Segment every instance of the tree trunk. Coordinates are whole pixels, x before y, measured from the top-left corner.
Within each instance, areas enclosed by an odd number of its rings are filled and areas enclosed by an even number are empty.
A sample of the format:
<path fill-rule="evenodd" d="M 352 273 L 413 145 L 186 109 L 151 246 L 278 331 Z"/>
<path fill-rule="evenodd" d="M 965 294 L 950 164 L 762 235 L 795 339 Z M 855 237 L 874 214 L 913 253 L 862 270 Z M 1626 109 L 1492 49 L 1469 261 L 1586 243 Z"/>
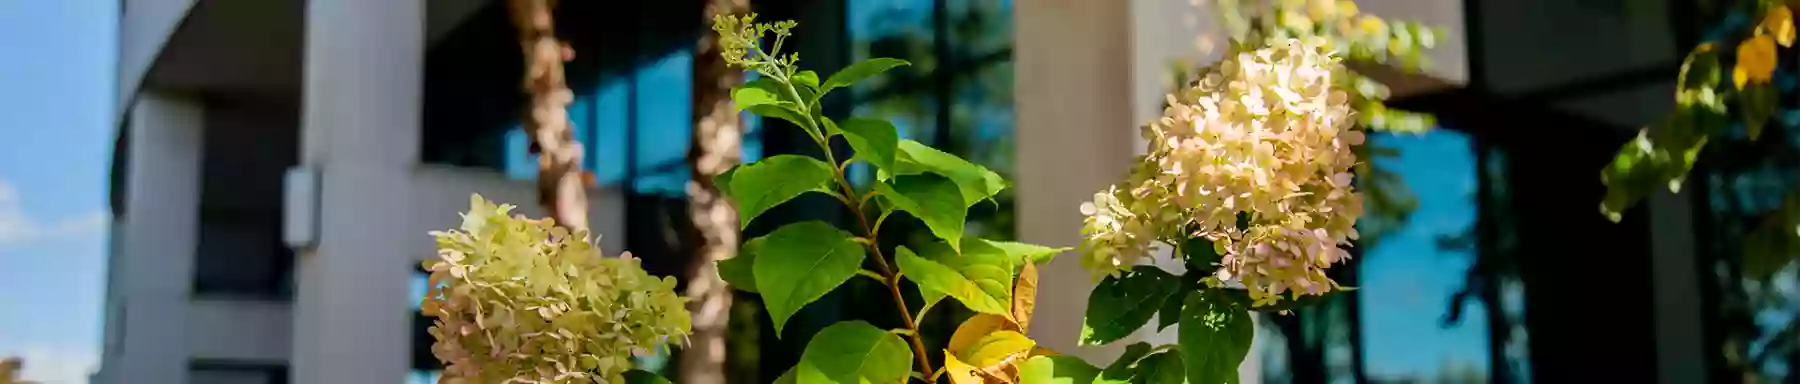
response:
<path fill-rule="evenodd" d="M 743 80 L 742 72 L 728 67 L 721 56 L 715 33 L 703 32 L 695 48 L 693 62 L 693 130 L 688 157 L 692 178 L 688 185 L 690 216 L 700 240 L 689 263 L 686 293 L 693 318 L 693 331 L 688 348 L 680 355 L 678 377 L 682 383 L 703 384 L 721 384 L 725 382 L 726 335 L 731 311 L 732 291 L 718 276 L 715 262 L 733 256 L 739 241 L 737 212 L 712 179 L 739 163 L 744 129 L 739 115 L 731 105 L 730 90 Z M 703 13 L 703 24 L 710 25 L 715 15 L 728 15 L 749 11 L 748 0 L 708 0 Z"/>
<path fill-rule="evenodd" d="M 540 202 L 554 222 L 573 230 L 588 229 L 586 189 L 587 181 L 581 169 L 583 153 L 582 145 L 575 140 L 566 109 L 574 94 L 566 87 L 562 63 L 572 58 L 574 52 L 555 38 L 553 0 L 507 0 L 525 60 L 523 87 L 529 98 L 523 121 L 525 131 L 532 141 L 530 152 L 539 156 L 537 185 Z"/>

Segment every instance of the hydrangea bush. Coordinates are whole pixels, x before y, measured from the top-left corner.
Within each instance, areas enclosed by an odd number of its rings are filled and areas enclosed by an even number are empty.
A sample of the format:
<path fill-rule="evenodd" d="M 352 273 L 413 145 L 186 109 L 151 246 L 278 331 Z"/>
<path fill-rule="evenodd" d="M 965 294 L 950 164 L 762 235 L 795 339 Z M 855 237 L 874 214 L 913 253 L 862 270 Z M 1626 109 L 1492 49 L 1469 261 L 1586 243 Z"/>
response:
<path fill-rule="evenodd" d="M 511 205 L 496 205 L 474 195 L 460 229 L 432 233 L 438 245 L 438 259 L 424 263 L 430 272 L 429 289 L 420 310 L 436 320 L 428 332 L 436 338 L 431 352 L 447 365 L 441 382 L 454 383 L 622 383 L 632 368 L 631 356 L 648 352 L 665 342 L 681 342 L 690 331 L 690 316 L 684 306 L 686 300 L 674 294 L 675 279 L 650 277 L 628 253 L 613 258 L 603 257 L 584 229 L 573 233 L 549 220 L 536 220 L 510 215 Z M 647 375 L 631 371 L 630 376 Z"/>
<path fill-rule="evenodd" d="M 1164 116 L 1142 130 L 1150 145 L 1124 184 L 1102 192 L 1081 208 L 1088 216 L 1083 245 L 1084 265 L 1098 276 L 1118 277 L 1147 253 L 1153 241 L 1179 245 L 1191 238 L 1205 239 L 1222 258 L 1213 278 L 1218 281 L 1240 281 L 1258 303 L 1272 303 L 1281 292 L 1318 295 L 1336 286 L 1325 275 L 1323 269 L 1348 257 L 1341 247 L 1357 236 L 1354 224 L 1362 210 L 1360 198 L 1351 185 L 1351 169 L 1357 159 L 1349 147 L 1362 144 L 1364 136 L 1352 123 L 1347 93 L 1333 87 L 1333 74 L 1340 65 L 1320 41 L 1286 40 L 1276 46 L 1233 54 L 1189 88 L 1169 97 Z"/>

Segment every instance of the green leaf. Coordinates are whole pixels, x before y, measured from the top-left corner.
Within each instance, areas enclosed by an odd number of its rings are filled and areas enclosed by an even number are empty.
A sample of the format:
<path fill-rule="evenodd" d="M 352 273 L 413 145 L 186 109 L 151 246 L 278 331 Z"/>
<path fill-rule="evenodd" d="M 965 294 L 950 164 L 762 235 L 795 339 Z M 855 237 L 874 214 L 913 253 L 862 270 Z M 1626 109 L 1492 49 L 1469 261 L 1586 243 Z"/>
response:
<path fill-rule="evenodd" d="M 747 292 L 756 293 L 757 291 L 753 270 L 757 252 L 767 237 L 759 237 L 746 242 L 734 257 L 717 261 L 716 264 L 719 277 L 733 288 Z"/>
<path fill-rule="evenodd" d="M 774 383 L 777 384 L 797 384 L 796 373 L 797 366 L 794 367 L 791 367 L 782 374 Z"/>
<path fill-rule="evenodd" d="M 793 84 L 815 90 L 820 86 L 819 78 L 816 72 L 809 70 L 802 70 L 790 77 L 790 80 Z"/>
<path fill-rule="evenodd" d="M 1006 316 L 1010 314 L 1010 291 L 1011 275 L 1004 266 L 983 260 L 968 260 L 953 257 L 949 258 L 927 259 L 902 246 L 896 248 L 896 260 L 902 273 L 918 285 L 922 295 L 929 296 L 936 294 L 954 297 L 970 309 L 978 312 Z M 952 261 L 956 266 L 947 265 L 939 261 Z"/>
<path fill-rule="evenodd" d="M 990 240 L 975 238 L 968 238 L 963 250 L 964 254 L 993 252 L 1004 256 L 1009 260 L 1020 260 L 1028 258 L 1034 263 L 1040 265 L 1048 263 L 1058 254 L 1071 250 L 1069 247 L 1055 248 L 1032 244 L 1014 242 Z M 1014 263 L 1012 270 L 1016 271 L 1023 267 L 1023 263 Z"/>
<path fill-rule="evenodd" d="M 820 91 L 821 95 L 836 88 L 847 87 L 866 78 L 874 76 L 896 67 L 910 65 L 910 63 L 904 60 L 889 58 L 874 58 L 853 64 L 830 76 L 826 81 Z"/>
<path fill-rule="evenodd" d="M 855 156 L 869 162 L 882 169 L 888 169 L 893 168 L 898 144 L 898 134 L 896 129 L 892 124 L 884 120 L 863 118 L 850 118 L 837 128 L 843 135 L 855 152 Z M 833 121 L 827 119 L 826 123 L 829 127 L 834 125 Z"/>
<path fill-rule="evenodd" d="M 886 182 L 876 182 L 875 187 L 885 201 L 889 202 L 894 209 L 906 211 L 921 221 L 939 238 L 943 239 L 954 249 L 960 250 L 960 241 L 964 228 L 967 212 L 967 208 L 957 190 L 957 186 L 949 179 L 932 175 L 900 176 Z"/>
<path fill-rule="evenodd" d="M 1213 242 L 1201 237 L 1191 237 L 1184 241 L 1181 247 L 1181 251 L 1184 257 L 1184 263 L 1189 273 L 1211 274 L 1217 267 L 1222 258 L 1215 247 Z"/>
<path fill-rule="evenodd" d="M 1100 282 L 1089 295 L 1080 339 L 1081 345 L 1100 345 L 1121 339 L 1145 325 L 1163 305 L 1164 301 L 1178 290 L 1181 284 L 1178 278 L 1153 266 L 1139 266 L 1117 278 L 1110 277 Z"/>
<path fill-rule="evenodd" d="M 1139 360 L 1149 355 L 1155 348 L 1148 343 L 1139 341 L 1126 346 L 1126 350 L 1117 358 L 1103 370 L 1102 375 L 1120 380 L 1126 380 L 1130 378 L 1133 365 Z"/>
<path fill-rule="evenodd" d="M 1779 100 L 1779 93 L 1772 83 L 1745 87 L 1741 92 L 1739 110 L 1747 131 L 1750 140 L 1757 140 L 1769 120 L 1775 114 Z"/>
<path fill-rule="evenodd" d="M 813 135 L 818 135 L 817 128 L 811 126 L 808 118 L 791 104 L 782 103 L 784 104 L 772 104 L 758 105 L 744 109 L 756 115 L 767 117 L 778 118 L 789 122 Z"/>
<path fill-rule="evenodd" d="M 784 226 L 764 237 L 754 260 L 753 271 L 757 291 L 761 293 L 778 337 L 789 317 L 806 305 L 817 300 L 855 275 L 865 257 L 863 246 L 854 240 L 851 234 L 819 221 L 808 221 Z"/>
<path fill-rule="evenodd" d="M 646 371 L 633 369 L 623 373 L 625 384 L 674 384 L 667 379 Z"/>
<path fill-rule="evenodd" d="M 935 149 L 913 140 L 900 140 L 894 166 L 891 170 L 885 169 L 880 173 L 887 174 L 882 179 L 894 176 L 916 174 L 928 172 L 944 176 L 954 181 L 961 193 L 966 207 L 992 197 L 1006 187 L 1005 182 L 997 173 L 950 154 Z"/>
<path fill-rule="evenodd" d="M 1254 335 L 1253 325 L 1248 312 L 1224 300 L 1201 291 L 1189 292 L 1184 306 L 1179 328 L 1178 341 L 1189 383 L 1238 383 L 1237 369 L 1249 351 Z"/>
<path fill-rule="evenodd" d="M 1152 354 L 1141 359 L 1135 364 L 1132 383 L 1157 384 L 1184 384 L 1186 374 L 1181 352 L 1177 350 L 1166 350 Z"/>
<path fill-rule="evenodd" d="M 817 159 L 799 155 L 777 155 L 746 165 L 740 165 L 724 175 L 731 175 L 715 180 L 730 183 L 721 185 L 721 189 L 730 190 L 729 194 L 739 210 L 740 227 L 747 227 L 753 219 L 770 209 L 807 192 L 826 192 L 833 180 L 835 168 Z"/>
<path fill-rule="evenodd" d="M 765 79 L 759 79 L 734 87 L 731 95 L 733 102 L 738 111 L 743 111 L 758 106 L 779 105 L 785 102 L 791 107 L 794 103 L 785 101 L 779 92 L 769 86 L 774 83 Z"/>
<path fill-rule="evenodd" d="M 1091 384 L 1100 373 L 1099 369 L 1078 358 L 1070 356 L 1036 356 L 1029 359 L 1019 368 L 1019 379 L 1021 384 Z"/>
<path fill-rule="evenodd" d="M 1161 303 L 1156 315 L 1158 320 L 1157 331 L 1165 330 L 1169 326 L 1177 324 L 1181 317 L 1181 313 L 1185 299 L 1185 295 L 1179 292 L 1193 290 L 1185 286 L 1189 284 L 1183 284 L 1182 289 L 1170 295 Z"/>
<path fill-rule="evenodd" d="M 815 334 L 803 352 L 800 363 L 795 368 L 795 380 L 799 384 L 828 383 L 856 384 L 861 383 L 901 383 L 909 377 L 911 361 L 914 357 L 906 343 L 899 336 L 875 327 L 863 321 L 847 321 L 834 324 Z"/>

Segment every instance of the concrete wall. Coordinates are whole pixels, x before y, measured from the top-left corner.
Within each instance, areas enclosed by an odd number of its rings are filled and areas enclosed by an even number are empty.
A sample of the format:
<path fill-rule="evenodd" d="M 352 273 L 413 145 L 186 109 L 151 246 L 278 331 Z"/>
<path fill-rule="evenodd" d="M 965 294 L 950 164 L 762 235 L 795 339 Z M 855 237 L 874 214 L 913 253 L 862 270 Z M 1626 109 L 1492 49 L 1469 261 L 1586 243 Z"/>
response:
<path fill-rule="evenodd" d="M 118 91 L 117 106 L 119 113 L 123 113 L 131 105 L 130 101 L 137 95 L 142 80 L 175 30 L 186 17 L 195 0 L 126 0 L 121 4 L 124 8 L 120 20 Z"/>
<path fill-rule="evenodd" d="M 109 352 L 106 375 L 118 382 L 186 383 L 188 328 L 188 295 L 192 286 L 193 256 L 197 241 L 198 211 L 204 106 L 198 100 L 175 95 L 147 92 L 140 96 L 131 116 L 131 156 L 127 179 L 128 207 L 124 215 L 123 240 L 115 268 L 121 271 L 113 291 L 119 324 L 116 328 L 119 350 L 115 356 Z"/>

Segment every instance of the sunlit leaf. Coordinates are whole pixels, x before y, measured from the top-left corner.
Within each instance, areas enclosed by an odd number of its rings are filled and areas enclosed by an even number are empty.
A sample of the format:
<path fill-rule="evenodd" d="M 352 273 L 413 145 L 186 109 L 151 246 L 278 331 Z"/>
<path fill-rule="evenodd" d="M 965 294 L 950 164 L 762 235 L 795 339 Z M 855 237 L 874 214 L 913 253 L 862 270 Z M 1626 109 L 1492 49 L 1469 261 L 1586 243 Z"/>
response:
<path fill-rule="evenodd" d="M 896 260 L 903 274 L 918 285 L 922 291 L 931 291 L 954 297 L 970 309 L 978 312 L 1006 316 L 1010 316 L 1010 275 L 1004 265 L 973 260 L 942 258 L 934 260 L 919 256 L 906 247 L 896 247 Z M 938 262 L 942 260 L 956 263 L 955 267 Z"/>
<path fill-rule="evenodd" d="M 795 369 L 795 381 L 800 384 L 821 383 L 840 383 L 847 384 L 870 383 L 901 383 L 909 377 L 911 361 L 914 357 L 906 342 L 898 336 L 861 321 L 847 321 L 834 324 L 814 335 L 802 354 L 800 363 Z"/>
<path fill-rule="evenodd" d="M 894 167 L 882 170 L 883 179 L 899 175 L 908 175 L 929 172 L 950 178 L 957 186 L 962 195 L 965 206 L 971 206 L 983 200 L 991 198 L 1007 186 L 1005 182 L 997 173 L 958 157 L 930 147 L 913 140 L 908 139 L 900 141 Z"/>
<path fill-rule="evenodd" d="M 865 258 L 863 246 L 854 240 L 851 234 L 819 221 L 809 221 L 785 225 L 764 237 L 753 262 L 753 273 L 757 291 L 762 294 L 764 304 L 771 318 L 778 337 L 788 319 L 802 307 L 820 298 L 855 275 Z"/>
<path fill-rule="evenodd" d="M 822 161 L 809 157 L 797 155 L 776 155 L 753 163 L 734 167 L 730 172 L 715 180 L 721 183 L 719 188 L 730 191 L 728 195 L 738 208 L 740 227 L 746 227 L 754 219 L 770 209 L 808 192 L 824 192 L 829 188 L 835 174 L 834 168 Z"/>
<path fill-rule="evenodd" d="M 1038 356 L 1028 359 L 1020 368 L 1020 384 L 1087 384 L 1095 382 L 1095 377 L 1099 375 L 1100 370 L 1092 365 L 1078 358 L 1070 356 Z"/>
<path fill-rule="evenodd" d="M 855 63 L 831 75 L 822 86 L 821 93 L 827 92 L 836 88 L 847 87 L 866 78 L 874 76 L 896 67 L 910 65 L 910 63 L 904 60 L 889 58 L 875 58 Z"/>
<path fill-rule="evenodd" d="M 839 124 L 827 119 L 825 123 L 829 126 L 836 126 L 855 152 L 856 157 L 863 159 L 881 169 L 890 169 L 894 167 L 895 156 L 898 146 L 898 134 L 896 128 L 890 123 L 884 120 L 864 118 L 850 118 Z"/>
<path fill-rule="evenodd" d="M 737 254 L 733 257 L 717 261 L 717 270 L 719 277 L 734 289 L 753 293 L 757 292 L 753 268 L 756 254 L 767 237 L 758 237 L 745 243 Z"/>
<path fill-rule="evenodd" d="M 896 209 L 907 212 L 924 223 L 936 237 L 944 240 L 954 249 L 960 249 L 960 243 L 968 210 L 957 190 L 957 186 L 949 179 L 935 175 L 913 175 L 897 177 L 885 182 L 877 181 L 874 186 L 883 199 Z"/>

